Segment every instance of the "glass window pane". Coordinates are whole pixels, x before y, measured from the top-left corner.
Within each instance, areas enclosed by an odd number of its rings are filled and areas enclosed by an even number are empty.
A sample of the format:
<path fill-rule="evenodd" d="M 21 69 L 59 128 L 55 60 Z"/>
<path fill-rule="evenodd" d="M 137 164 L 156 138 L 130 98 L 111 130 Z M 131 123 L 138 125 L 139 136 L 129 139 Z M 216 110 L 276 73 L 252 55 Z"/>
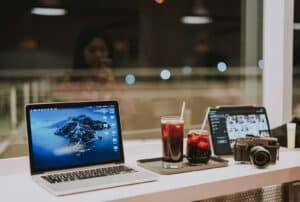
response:
<path fill-rule="evenodd" d="M 295 4 L 294 21 L 294 60 L 293 79 L 294 77 L 293 84 L 293 115 L 297 117 L 300 117 L 300 79 L 299 81 L 300 75 L 300 14 L 299 10 L 300 6 L 300 2 L 299 0 L 295 0 Z"/>
<path fill-rule="evenodd" d="M 0 91 L 1 95 L 0 106 L 1 121 L 0 134 L 3 139 L 8 138 L 17 129 L 19 137 L 10 144 L 26 144 L 26 129 L 23 108 L 25 103 L 78 101 L 89 100 L 119 100 L 122 126 L 124 138 L 160 138 L 160 115 L 179 115 L 182 102 L 186 100 L 185 129 L 199 128 L 208 106 L 225 105 L 262 104 L 262 96 L 261 83 L 263 65 L 262 54 L 262 0 L 229 0 L 225 1 L 211 0 L 138 0 L 112 1 L 96 0 L 86 1 L 48 0 L 46 1 L 21 1 L 16 9 L 14 2 L 9 3 L 2 15 L 1 26 L 5 32 L 1 32 L 0 43 Z"/>

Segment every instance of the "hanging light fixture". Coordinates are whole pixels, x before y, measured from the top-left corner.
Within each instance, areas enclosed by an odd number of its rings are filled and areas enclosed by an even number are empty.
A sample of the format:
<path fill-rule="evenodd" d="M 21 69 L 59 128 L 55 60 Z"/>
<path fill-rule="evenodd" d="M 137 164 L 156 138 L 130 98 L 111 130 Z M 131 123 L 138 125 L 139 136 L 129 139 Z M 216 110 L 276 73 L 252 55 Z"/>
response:
<path fill-rule="evenodd" d="M 210 17 L 200 16 L 184 16 L 181 18 L 181 22 L 185 24 L 207 24 L 212 22 L 212 19 Z"/>
<path fill-rule="evenodd" d="M 33 9 L 32 7 L 31 14 L 39 15 L 52 16 L 60 16 L 65 15 L 67 14 L 67 10 L 62 8 L 52 8 L 38 7 L 34 7 Z"/>
<path fill-rule="evenodd" d="M 36 5 L 36 6 L 31 9 L 31 14 L 37 15 L 50 16 L 62 16 L 67 14 L 67 11 L 64 7 L 63 9 L 62 2 L 59 0 L 39 0 Z"/>
<path fill-rule="evenodd" d="M 203 0 L 194 0 L 191 5 L 191 7 L 189 11 L 188 10 L 188 15 L 186 15 L 181 18 L 181 22 L 184 24 L 207 24 L 212 22 L 213 21 L 211 17 L 210 18 L 209 13 L 205 7 L 204 2 Z"/>

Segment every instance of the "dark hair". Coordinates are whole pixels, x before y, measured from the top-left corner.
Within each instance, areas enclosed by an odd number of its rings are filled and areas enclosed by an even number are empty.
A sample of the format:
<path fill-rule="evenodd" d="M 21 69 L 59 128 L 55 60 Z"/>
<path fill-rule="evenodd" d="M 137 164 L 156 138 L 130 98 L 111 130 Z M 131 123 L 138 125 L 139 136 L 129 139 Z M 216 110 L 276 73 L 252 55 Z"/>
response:
<path fill-rule="evenodd" d="M 76 69 L 89 68 L 89 65 L 85 62 L 83 53 L 84 49 L 93 39 L 98 38 L 103 39 L 107 47 L 109 56 L 111 59 L 113 56 L 112 47 L 111 43 L 109 39 L 104 32 L 100 29 L 96 27 L 89 27 L 82 30 L 77 38 L 74 51 L 73 58 L 73 68 Z"/>

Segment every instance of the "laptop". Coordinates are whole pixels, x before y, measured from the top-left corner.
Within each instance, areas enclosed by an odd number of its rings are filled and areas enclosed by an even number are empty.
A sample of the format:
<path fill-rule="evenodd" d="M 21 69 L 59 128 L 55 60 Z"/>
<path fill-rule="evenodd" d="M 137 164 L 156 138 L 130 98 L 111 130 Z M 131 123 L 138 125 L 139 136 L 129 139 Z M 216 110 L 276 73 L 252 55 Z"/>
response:
<path fill-rule="evenodd" d="M 211 135 L 211 139 L 213 151 L 213 154 L 218 156 L 231 155 L 233 154 L 233 150 L 232 150 L 234 142 L 237 138 L 245 137 L 247 135 L 252 135 L 260 137 L 269 137 L 271 133 L 268 119 L 266 111 L 264 107 L 248 106 L 220 106 L 215 108 L 210 108 L 208 115 L 208 117 Z"/>
<path fill-rule="evenodd" d="M 51 193 L 55 195 L 62 195 L 93 190 L 157 180 L 157 175 L 138 168 L 131 167 L 125 164 L 118 105 L 117 101 L 102 101 L 100 102 L 60 103 L 38 104 L 30 104 L 25 106 L 26 112 L 29 152 L 30 158 L 30 169 L 33 180 L 39 184 Z"/>

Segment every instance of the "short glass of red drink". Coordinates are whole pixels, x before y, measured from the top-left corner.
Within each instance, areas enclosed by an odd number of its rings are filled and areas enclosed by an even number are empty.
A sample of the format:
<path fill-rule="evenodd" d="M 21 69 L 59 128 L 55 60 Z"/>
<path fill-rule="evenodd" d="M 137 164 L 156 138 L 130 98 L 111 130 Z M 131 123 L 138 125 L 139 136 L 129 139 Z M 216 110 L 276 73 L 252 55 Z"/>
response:
<path fill-rule="evenodd" d="M 208 133 L 206 130 L 190 130 L 188 134 L 187 143 L 187 160 L 188 160 L 190 164 L 195 164 L 195 165 L 199 164 L 208 163 L 209 160 L 211 155 L 210 145 Z"/>
<path fill-rule="evenodd" d="M 184 126 L 184 122 L 180 117 L 174 116 L 163 116 L 165 117 L 161 117 L 161 128 L 163 152 L 163 168 L 178 168 L 182 167 L 183 155 L 183 146 Z"/>

